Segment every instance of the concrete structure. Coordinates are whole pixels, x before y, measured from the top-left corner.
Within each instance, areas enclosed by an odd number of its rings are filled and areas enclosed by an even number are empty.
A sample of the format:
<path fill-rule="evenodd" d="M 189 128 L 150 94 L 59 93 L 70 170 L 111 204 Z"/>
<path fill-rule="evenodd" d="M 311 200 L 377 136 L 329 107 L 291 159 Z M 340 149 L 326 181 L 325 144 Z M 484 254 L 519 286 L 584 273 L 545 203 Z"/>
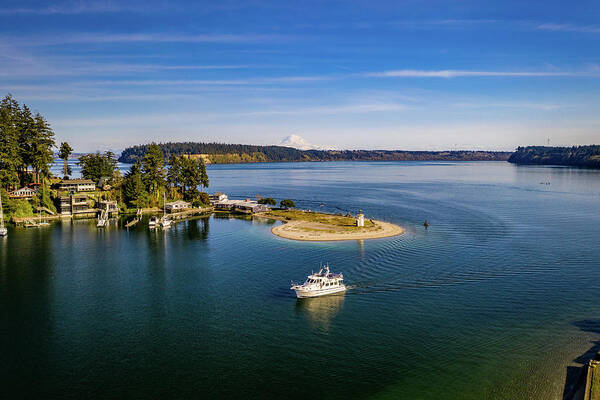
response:
<path fill-rule="evenodd" d="M 97 211 L 91 207 L 91 202 L 85 194 L 81 194 L 77 195 L 73 195 L 61 197 L 59 205 L 59 211 L 61 215 L 68 216 L 80 214 L 89 214 L 94 213 Z"/>
<path fill-rule="evenodd" d="M 118 213 L 119 211 L 118 205 L 116 201 L 102 200 L 98 202 L 97 207 L 98 209 L 103 210 L 108 210 L 109 213 Z"/>
<path fill-rule="evenodd" d="M 359 227 L 364 227 L 364 215 L 361 210 L 357 215 L 356 220 L 356 226 Z"/>
<path fill-rule="evenodd" d="M 268 207 L 264 204 L 260 204 L 256 201 L 253 201 L 249 199 L 243 200 L 233 200 L 228 199 L 213 203 L 216 210 L 238 212 L 248 214 L 267 211 Z"/>
<path fill-rule="evenodd" d="M 220 192 L 217 192 L 209 196 L 211 204 L 213 204 L 213 205 L 218 202 L 225 201 L 223 200 L 228 200 L 228 196 L 224 193 Z"/>
<path fill-rule="evenodd" d="M 170 212 L 176 212 L 191 208 L 191 204 L 187 202 L 180 200 L 168 203 L 165 204 L 165 206 L 166 210 Z"/>
<path fill-rule="evenodd" d="M 37 193 L 36 190 L 32 189 L 28 187 L 24 187 L 22 188 L 9 193 L 9 198 L 18 199 L 31 199 Z"/>
<path fill-rule="evenodd" d="M 96 185 L 92 180 L 86 179 L 72 179 L 68 180 L 62 180 L 59 185 L 60 190 L 79 192 L 92 191 L 96 190 Z"/>

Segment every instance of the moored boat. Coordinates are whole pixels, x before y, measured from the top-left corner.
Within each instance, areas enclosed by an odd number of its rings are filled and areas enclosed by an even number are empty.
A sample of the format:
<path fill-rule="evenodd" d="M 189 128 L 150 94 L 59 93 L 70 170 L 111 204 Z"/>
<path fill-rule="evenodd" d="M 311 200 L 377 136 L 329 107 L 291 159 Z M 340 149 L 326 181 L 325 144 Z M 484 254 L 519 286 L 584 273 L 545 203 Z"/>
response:
<path fill-rule="evenodd" d="M 163 194 L 164 198 L 163 199 L 163 217 L 161 218 L 160 219 L 158 223 L 163 229 L 171 226 L 171 220 L 167 217 L 166 210 L 166 196 L 167 195 Z"/>
<path fill-rule="evenodd" d="M 8 232 L 7 228 L 4 225 L 4 221 L 2 205 L 2 200 L 0 195 L 0 236 L 7 236 Z"/>
<path fill-rule="evenodd" d="M 292 283 L 291 290 L 294 290 L 298 298 L 317 297 L 342 292 L 346 290 L 346 287 L 343 283 L 343 274 L 341 273 L 337 274 L 331 273 L 328 265 L 320 269 L 318 273 L 314 273 L 308 276 L 306 281 L 302 285 Z"/>

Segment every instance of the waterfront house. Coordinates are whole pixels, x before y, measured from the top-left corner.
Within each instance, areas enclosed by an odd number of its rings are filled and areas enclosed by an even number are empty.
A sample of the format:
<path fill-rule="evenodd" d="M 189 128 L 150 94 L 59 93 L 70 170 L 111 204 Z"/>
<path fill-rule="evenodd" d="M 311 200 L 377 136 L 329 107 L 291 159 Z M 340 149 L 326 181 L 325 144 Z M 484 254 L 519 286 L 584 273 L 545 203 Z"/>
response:
<path fill-rule="evenodd" d="M 91 206 L 91 202 L 85 194 L 74 194 L 69 196 L 64 196 L 60 198 L 59 209 L 60 214 L 65 216 L 81 214 L 91 214 L 96 212 Z"/>
<path fill-rule="evenodd" d="M 165 204 L 165 206 L 166 210 L 172 213 L 173 212 L 181 211 L 186 209 L 191 208 L 191 204 L 187 202 L 180 200 L 172 202 L 170 202 Z"/>
<path fill-rule="evenodd" d="M 29 187 L 24 187 L 22 188 L 9 193 L 9 198 L 16 199 L 23 199 L 30 200 L 37 192 L 37 191 Z"/>
<path fill-rule="evenodd" d="M 209 196 L 210 200 L 210 203 L 214 205 L 215 203 L 220 202 L 226 200 L 228 200 L 228 198 L 227 194 L 221 192 L 217 192 Z"/>
<path fill-rule="evenodd" d="M 243 200 L 233 200 L 227 199 L 214 203 L 215 210 L 238 212 L 248 214 L 259 212 L 263 212 L 268 210 L 267 206 L 263 204 L 259 204 L 257 201 L 253 201 L 249 199 Z"/>
<path fill-rule="evenodd" d="M 62 180 L 59 185 L 60 190 L 71 191 L 76 192 L 95 191 L 96 187 L 95 183 L 91 180 L 87 179 L 70 179 L 68 180 Z"/>
<path fill-rule="evenodd" d="M 259 212 L 264 212 L 268 210 L 268 207 L 264 204 L 260 204 L 256 201 L 248 201 L 248 200 L 241 203 L 239 204 L 234 207 L 234 211 L 247 214 L 251 214 Z"/>

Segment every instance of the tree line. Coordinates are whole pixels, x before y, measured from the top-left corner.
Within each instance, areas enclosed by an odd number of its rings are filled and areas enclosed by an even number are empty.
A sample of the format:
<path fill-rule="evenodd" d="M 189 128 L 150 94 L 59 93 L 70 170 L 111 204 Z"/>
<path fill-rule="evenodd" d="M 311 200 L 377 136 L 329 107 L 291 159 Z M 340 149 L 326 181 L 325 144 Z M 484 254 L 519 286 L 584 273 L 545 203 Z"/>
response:
<path fill-rule="evenodd" d="M 189 158 L 184 155 L 178 156 L 171 156 L 168 163 L 158 144 L 153 143 L 147 147 L 145 154 L 133 164 L 128 172 L 122 178 L 117 167 L 117 160 L 113 152 L 87 154 L 80 157 L 78 163 L 81 167 L 81 173 L 83 177 L 97 182 L 104 177 L 113 188 L 114 199 L 130 207 L 141 208 L 158 206 L 162 204 L 163 194 L 170 199 L 182 199 L 197 205 L 209 204 L 209 196 L 200 189 L 209 187 L 209 180 L 203 160 L 196 158 Z"/>
<path fill-rule="evenodd" d="M 168 193 L 168 198 L 180 198 L 190 202 L 195 206 L 210 204 L 209 195 L 201 190 L 209 187 L 209 180 L 203 160 L 190 158 L 183 155 L 179 156 L 171 156 L 166 167 L 164 155 L 159 146 L 153 142 L 148 148 L 143 157 L 135 162 L 125 176 L 122 185 L 123 200 L 129 205 L 138 208 L 159 205 L 161 193 Z"/>
<path fill-rule="evenodd" d="M 588 145 L 584 146 L 561 147 L 539 146 L 518 147 L 516 151 L 510 157 L 508 161 L 517 164 L 559 165 L 570 166 L 593 168 L 600 168 L 600 145 Z"/>
<path fill-rule="evenodd" d="M 184 154 L 205 155 L 211 163 L 277 162 L 320 161 L 392 161 L 443 160 L 448 161 L 507 160 L 510 152 L 462 151 L 411 151 L 389 150 L 346 150 L 342 151 L 330 150 L 300 150 L 293 148 L 281 146 L 264 146 L 218 143 L 205 143 L 183 142 L 179 143 L 167 142 L 158 145 L 166 158 Z M 142 158 L 148 149 L 148 145 L 138 145 L 124 149 L 118 161 L 125 163 L 132 163 Z"/>
<path fill-rule="evenodd" d="M 0 179 L 1 187 L 7 189 L 14 189 L 33 182 L 41 184 L 50 174 L 50 170 L 53 160 L 53 149 L 55 145 L 54 133 L 50 125 L 40 113 L 33 113 L 27 105 L 18 103 L 9 93 L 0 103 Z"/>

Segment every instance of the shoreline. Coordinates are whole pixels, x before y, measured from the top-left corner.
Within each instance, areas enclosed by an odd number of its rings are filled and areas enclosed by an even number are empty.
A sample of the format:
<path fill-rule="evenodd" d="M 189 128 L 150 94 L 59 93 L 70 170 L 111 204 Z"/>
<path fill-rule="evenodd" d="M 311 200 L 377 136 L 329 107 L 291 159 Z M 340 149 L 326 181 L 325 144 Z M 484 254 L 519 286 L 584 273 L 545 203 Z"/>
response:
<path fill-rule="evenodd" d="M 302 241 L 337 241 L 360 240 L 377 239 L 398 236 L 404 233 L 404 229 L 398 225 L 386 222 L 371 219 L 373 226 L 364 228 L 356 228 L 356 230 L 349 230 L 335 225 L 299 219 L 288 220 L 279 216 L 269 215 L 265 213 L 254 214 L 254 217 L 283 221 L 282 224 L 271 228 L 271 233 L 276 236 L 291 240 Z M 329 216 L 329 214 L 324 214 L 318 213 L 325 216 Z"/>

